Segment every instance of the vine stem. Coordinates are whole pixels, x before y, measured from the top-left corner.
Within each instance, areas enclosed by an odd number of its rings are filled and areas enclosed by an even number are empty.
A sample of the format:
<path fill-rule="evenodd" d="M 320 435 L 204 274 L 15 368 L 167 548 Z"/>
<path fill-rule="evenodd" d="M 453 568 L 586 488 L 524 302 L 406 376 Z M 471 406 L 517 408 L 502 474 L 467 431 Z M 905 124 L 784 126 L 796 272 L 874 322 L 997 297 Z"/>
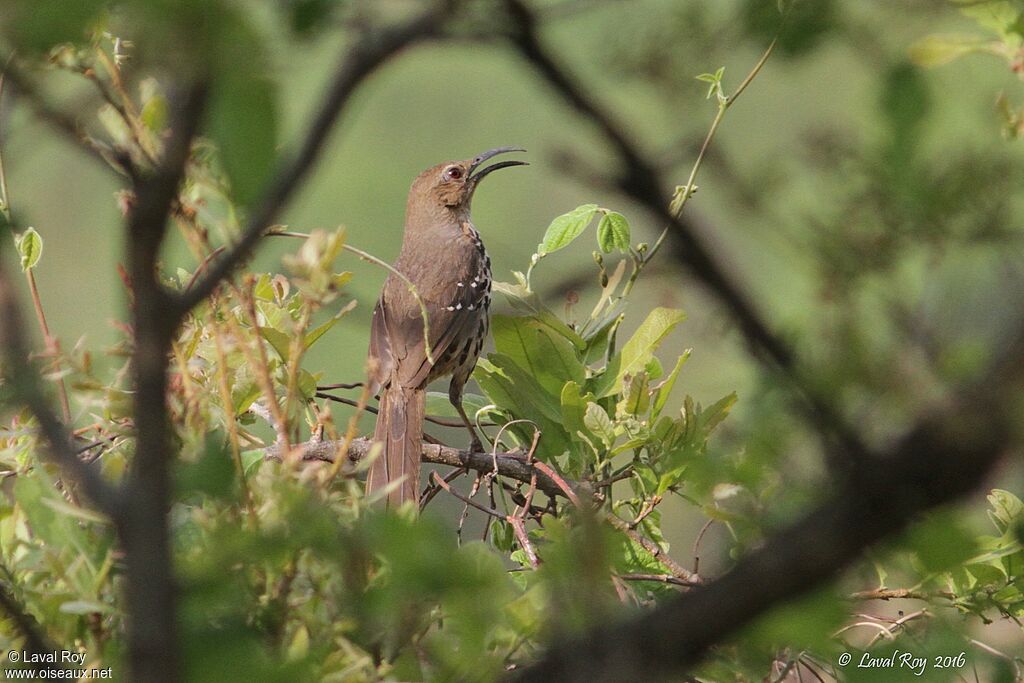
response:
<path fill-rule="evenodd" d="M 35 314 L 43 337 L 47 352 L 53 359 L 58 369 L 60 364 L 60 349 L 59 342 L 51 333 L 46 318 L 34 274 L 33 269 L 29 268 L 24 271 L 29 288 Z M 12 214 L 10 208 L 9 192 L 2 150 L 2 144 L 0 144 L 0 201 L 2 205 L 0 209 L 8 225 L 12 225 Z M 65 424 L 70 424 L 71 414 L 66 384 L 63 377 L 58 377 L 57 382 L 59 398 L 63 417 Z M 13 58 L 13 53 L 8 59 L 0 76 L 0 105 L 2 100 L 7 68 Z"/>
<path fill-rule="evenodd" d="M 669 209 L 674 217 L 678 217 L 689 200 L 696 191 L 695 181 L 702 166 L 708 150 L 727 111 L 731 107 L 758 75 L 771 55 L 777 43 L 776 37 L 764 51 L 758 61 L 736 89 L 731 96 L 720 97 L 718 109 L 692 167 L 685 185 L 677 187 Z M 670 227 L 666 226 L 662 231 L 650 250 L 638 260 L 638 265 L 625 286 L 620 300 L 629 294 L 644 267 L 657 253 L 663 245 L 670 231 Z"/>
<path fill-rule="evenodd" d="M 358 256 L 362 259 L 384 268 L 404 282 L 416 301 L 420 309 L 423 326 L 426 356 L 428 361 L 433 365 L 435 361 L 431 350 L 429 331 L 429 314 L 424 302 L 420 295 L 416 286 L 410 279 L 391 265 L 368 252 L 345 243 L 342 245 L 342 249 Z M 271 229 L 266 235 L 271 236 L 282 236 L 306 239 L 311 236 L 307 233 Z"/>

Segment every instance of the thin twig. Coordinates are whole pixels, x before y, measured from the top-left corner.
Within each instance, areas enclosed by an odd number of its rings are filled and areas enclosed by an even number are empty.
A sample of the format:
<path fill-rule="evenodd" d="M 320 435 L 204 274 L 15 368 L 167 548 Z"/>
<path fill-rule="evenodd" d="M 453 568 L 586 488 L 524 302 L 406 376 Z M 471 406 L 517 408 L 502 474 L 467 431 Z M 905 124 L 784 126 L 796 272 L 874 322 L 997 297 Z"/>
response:
<path fill-rule="evenodd" d="M 48 325 L 32 267 L 24 270 L 37 320 L 48 354 L 52 357 L 55 367 L 60 371 L 60 348 L 59 341 L 52 335 Z M 0 210 L 8 225 L 13 225 L 13 218 L 8 184 L 6 174 L 6 168 L 3 157 L 3 122 L 0 118 L 0 204 Z M 57 375 L 57 386 L 63 420 L 65 424 L 71 425 L 71 413 L 66 385 L 63 375 Z M 7 69 L 13 59 L 13 53 L 0 73 L 0 115 L 2 115 L 3 95 Z"/>
<path fill-rule="evenodd" d="M 329 470 L 325 481 L 332 481 L 337 475 L 344 461 L 348 460 L 348 452 L 357 433 L 358 422 L 366 408 L 372 392 L 372 384 L 368 381 L 363 383 L 363 387 L 355 407 L 356 409 L 351 415 L 335 461 Z M 376 361 L 372 359 L 368 362 L 367 375 L 372 377 L 376 370 Z"/>
<path fill-rule="evenodd" d="M 80 460 L 67 427 L 53 411 L 41 385 L 38 372 L 28 360 L 30 355 L 22 333 L 21 315 L 13 287 L 4 267 L 2 255 L 8 240 L 0 236 L 0 352 L 3 358 L 7 382 L 16 399 L 26 405 L 35 417 L 47 444 L 44 454 L 52 462 L 60 467 L 64 478 L 80 487 L 88 500 L 100 510 L 114 516 L 118 510 L 120 497 L 116 489 L 102 477 L 99 471 Z"/>
<path fill-rule="evenodd" d="M 903 627 L 907 623 L 916 619 L 930 617 L 931 615 L 927 607 L 925 608 L 905 615 L 894 621 L 892 625 L 886 630 L 885 636 L 881 633 L 875 635 L 867 644 L 866 649 L 870 649 L 875 644 L 883 637 L 893 639 L 895 632 Z"/>
<path fill-rule="evenodd" d="M 702 527 L 695 539 L 692 548 L 692 553 L 694 558 L 693 569 L 694 573 L 699 573 L 699 547 L 705 534 L 713 524 L 715 520 L 713 518 L 709 518 Z"/>
<path fill-rule="evenodd" d="M 361 249 L 352 246 L 346 243 L 342 245 L 342 249 L 358 256 L 362 259 L 383 268 L 402 281 L 419 306 L 421 319 L 423 324 L 424 347 L 427 359 L 432 365 L 435 361 L 432 355 L 429 330 L 429 313 L 425 303 L 419 293 L 417 286 L 409 278 L 387 262 Z M 292 231 L 272 230 L 266 236 L 283 236 L 288 237 L 309 238 L 310 234 Z"/>
<path fill-rule="evenodd" d="M 436 472 L 432 472 L 431 477 L 432 483 L 441 488 L 466 504 L 473 507 L 482 512 L 498 519 L 505 520 L 507 516 L 499 511 L 483 505 L 460 493 L 456 490 Z"/>
<path fill-rule="evenodd" d="M 619 574 L 618 578 L 629 581 L 649 581 L 670 584 L 683 587 L 693 587 L 701 584 L 669 574 L 654 574 L 628 573 L 626 574 Z"/>
<path fill-rule="evenodd" d="M 453 2 L 442 2 L 430 10 L 400 26 L 380 33 L 368 31 L 342 58 L 317 112 L 309 126 L 300 146 L 291 159 L 282 166 L 261 196 L 263 200 L 254 208 L 238 241 L 213 262 L 203 277 L 191 288 L 177 296 L 176 307 L 179 315 L 183 315 L 204 299 L 246 259 L 267 228 L 271 225 L 320 157 L 325 147 L 325 143 L 339 116 L 364 80 L 392 56 L 411 45 L 434 35 L 441 22 L 451 14 Z"/>
<path fill-rule="evenodd" d="M 426 415 L 423 420 L 440 426 L 457 428 L 464 427 L 464 423 L 460 420 L 446 418 L 442 418 Z M 359 407 L 359 401 L 333 395 L 319 390 L 315 395 L 317 398 L 321 398 L 353 407 Z M 362 409 L 373 414 L 378 414 L 378 409 L 367 405 Z M 485 423 L 486 426 L 493 426 L 489 423 Z"/>
<path fill-rule="evenodd" d="M 684 568 L 674 560 L 656 543 L 638 533 L 629 527 L 628 523 L 611 513 L 607 513 L 605 517 L 609 523 L 647 551 L 659 562 L 663 565 L 677 578 L 692 584 L 699 584 L 703 582 L 700 576 Z"/>
<path fill-rule="evenodd" d="M 880 589 L 856 592 L 850 595 L 849 599 L 854 601 L 867 600 L 881 600 L 886 601 L 896 599 L 906 599 L 929 600 L 937 598 L 941 598 L 953 601 L 956 597 L 954 593 L 947 591 L 922 591 L 902 588 L 900 589 Z"/>
<path fill-rule="evenodd" d="M 216 373 L 224 417 L 228 431 L 231 450 L 248 517 L 254 528 L 258 525 L 258 519 L 251 490 L 248 484 L 241 455 L 238 425 L 231 393 L 230 383 L 227 376 L 228 368 L 227 355 L 224 343 L 222 326 L 214 320 L 212 327 L 212 333 L 218 365 Z"/>
<path fill-rule="evenodd" d="M 45 122 L 71 142 L 77 148 L 101 163 L 104 168 L 123 169 L 123 160 L 114 158 L 109 151 L 92 139 L 78 124 L 72 117 L 49 103 L 25 74 L 12 62 L 5 67 L 5 80 L 12 86 L 14 90 L 28 101 L 34 110 L 38 118 Z"/>

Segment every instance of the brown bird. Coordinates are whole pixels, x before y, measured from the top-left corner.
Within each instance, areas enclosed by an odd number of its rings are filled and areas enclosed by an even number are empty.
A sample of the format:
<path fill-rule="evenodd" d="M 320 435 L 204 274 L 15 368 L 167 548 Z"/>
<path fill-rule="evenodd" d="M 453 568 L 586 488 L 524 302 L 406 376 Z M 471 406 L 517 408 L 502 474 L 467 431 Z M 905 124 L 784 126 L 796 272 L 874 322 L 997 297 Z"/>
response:
<path fill-rule="evenodd" d="M 423 172 L 414 180 L 408 196 L 402 250 L 393 267 L 415 286 L 428 314 L 429 343 L 425 336 L 421 306 L 405 281 L 393 274 L 388 276 L 373 315 L 369 354 L 375 373 L 371 379 L 380 396 L 374 440 L 383 444 L 383 451 L 371 465 L 366 484 L 369 494 L 401 478 L 401 483 L 388 494 L 388 505 L 396 507 L 406 501 L 417 502 L 426 388 L 431 381 L 450 374 L 449 398 L 471 435 L 473 450 L 482 451 L 481 443 L 462 405 L 463 389 L 476 364 L 488 332 L 492 264 L 477 230 L 470 219 L 471 200 L 481 180 L 495 170 L 527 163 L 520 161 L 505 161 L 481 168 L 484 162 L 497 155 L 525 149 L 504 147 L 490 150 L 468 160 L 445 162 Z"/>

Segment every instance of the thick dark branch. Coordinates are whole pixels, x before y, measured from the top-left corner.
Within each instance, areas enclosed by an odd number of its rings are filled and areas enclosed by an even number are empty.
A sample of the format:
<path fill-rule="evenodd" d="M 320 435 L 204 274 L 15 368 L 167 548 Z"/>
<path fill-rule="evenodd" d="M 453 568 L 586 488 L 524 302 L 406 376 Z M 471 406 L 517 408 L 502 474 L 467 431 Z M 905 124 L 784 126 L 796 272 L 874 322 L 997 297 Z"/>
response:
<path fill-rule="evenodd" d="M 77 455 L 70 432 L 51 407 L 51 402 L 45 395 L 36 366 L 29 362 L 29 350 L 22 333 L 24 327 L 13 284 L 0 257 L 0 352 L 3 362 L 5 379 L 14 400 L 25 405 L 36 419 L 47 445 L 43 452 L 45 459 L 60 467 L 64 481 L 76 486 L 97 509 L 111 516 L 117 515 L 119 499 L 117 490 L 104 479 L 97 468 L 84 462 Z M 0 255 L 11 241 L 9 235 L 0 233 Z"/>
<path fill-rule="evenodd" d="M 175 325 L 171 315 L 169 294 L 160 283 L 157 274 L 157 261 L 167 229 L 167 220 L 183 179 L 193 140 L 198 131 L 206 101 L 207 88 L 204 83 L 192 84 L 172 99 L 176 107 L 170 137 L 166 143 L 160 163 L 152 172 L 136 179 L 135 197 L 127 223 L 127 249 L 137 306 L 159 307 L 163 322 L 153 320 L 168 338 Z"/>
<path fill-rule="evenodd" d="M 505 0 L 514 23 L 511 39 L 520 53 L 552 87 L 563 98 L 580 114 L 594 123 L 610 142 L 621 162 L 622 168 L 615 179 L 615 185 L 670 227 L 675 258 L 720 299 L 736 321 L 748 342 L 758 355 L 784 371 L 786 377 L 805 400 L 809 414 L 830 447 L 839 449 L 845 458 L 831 457 L 835 463 L 869 459 L 870 451 L 825 398 L 799 375 L 794 351 L 773 332 L 748 298 L 717 261 L 692 224 L 671 212 L 663 181 L 656 166 L 647 161 L 648 156 L 635 143 L 626 129 L 601 104 L 578 85 L 580 81 L 540 42 L 536 16 L 524 0 Z"/>
<path fill-rule="evenodd" d="M 699 663 L 710 647 L 725 640 L 768 610 L 827 581 L 860 557 L 867 547 L 903 529 L 922 512 L 954 500 L 978 486 L 1003 453 L 1014 443 L 1012 406 L 1017 405 L 1024 367 L 1023 344 L 1016 344 L 1014 365 L 993 373 L 945 411 L 922 422 L 901 441 L 875 471 L 847 479 L 836 494 L 798 522 L 771 537 L 765 545 L 740 561 L 730 573 L 635 619 L 599 628 L 577 640 L 557 644 L 536 664 L 517 675 L 516 681 L 608 682 L 624 680 L 655 680 L 690 669 Z"/>
<path fill-rule="evenodd" d="M 128 220 L 126 240 L 134 294 L 132 309 L 134 344 L 131 365 L 134 385 L 133 408 L 137 447 L 126 479 L 124 512 L 117 520 L 117 530 L 125 550 L 129 664 L 131 679 L 157 682 L 179 680 L 180 658 L 176 629 L 175 588 L 169 526 L 167 516 L 171 496 L 170 463 L 172 458 L 170 425 L 167 412 L 167 363 L 176 323 L 171 296 L 159 280 L 156 263 L 167 228 L 167 221 L 181 184 L 192 144 L 204 111 L 206 87 L 199 83 L 179 92 L 171 99 L 172 125 L 159 165 L 152 173 L 138 178 L 135 190 L 136 199 Z"/>
<path fill-rule="evenodd" d="M 440 445 L 423 443 L 421 461 L 427 463 L 465 468 L 483 473 L 496 472 L 500 475 L 529 485 L 533 476 L 537 476 L 537 488 L 552 497 L 566 497 L 561 487 L 550 477 L 538 471 L 528 463 L 525 451 L 504 452 L 495 454 L 471 452 Z M 302 459 L 333 462 L 342 441 L 312 441 L 295 447 L 301 450 Z M 368 455 L 373 440 L 366 438 L 352 440 L 347 456 L 353 464 Z M 284 454 L 280 445 L 274 445 L 264 450 L 267 458 L 280 459 Z"/>
<path fill-rule="evenodd" d="M 249 255 L 266 230 L 276 219 L 295 191 L 322 154 L 327 139 L 342 111 L 363 81 L 391 57 L 414 43 L 434 36 L 453 2 L 443 2 L 434 9 L 398 27 L 378 33 L 369 31 L 356 45 L 346 52 L 298 151 L 277 173 L 258 205 L 254 208 L 238 242 L 212 263 L 202 278 L 180 296 L 176 303 L 179 315 L 183 315 L 211 294 Z"/>
<path fill-rule="evenodd" d="M 15 92 L 27 100 L 39 119 L 46 123 L 82 151 L 100 162 L 105 167 L 123 168 L 130 167 L 130 162 L 126 158 L 119 158 L 115 152 L 105 148 L 89 136 L 73 117 L 49 103 L 32 82 L 17 65 L 13 59 L 4 68 L 4 76 Z"/>

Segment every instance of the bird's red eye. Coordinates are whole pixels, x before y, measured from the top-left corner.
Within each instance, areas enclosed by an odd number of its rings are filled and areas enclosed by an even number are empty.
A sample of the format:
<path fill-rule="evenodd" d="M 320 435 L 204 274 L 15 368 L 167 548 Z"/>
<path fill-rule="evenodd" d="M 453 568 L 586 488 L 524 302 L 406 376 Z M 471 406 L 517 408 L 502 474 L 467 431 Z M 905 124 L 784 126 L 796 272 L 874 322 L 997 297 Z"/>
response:
<path fill-rule="evenodd" d="M 461 168 L 454 166 L 449 168 L 445 171 L 445 175 L 446 179 L 452 180 L 456 180 L 460 179 L 463 175 Z"/>

